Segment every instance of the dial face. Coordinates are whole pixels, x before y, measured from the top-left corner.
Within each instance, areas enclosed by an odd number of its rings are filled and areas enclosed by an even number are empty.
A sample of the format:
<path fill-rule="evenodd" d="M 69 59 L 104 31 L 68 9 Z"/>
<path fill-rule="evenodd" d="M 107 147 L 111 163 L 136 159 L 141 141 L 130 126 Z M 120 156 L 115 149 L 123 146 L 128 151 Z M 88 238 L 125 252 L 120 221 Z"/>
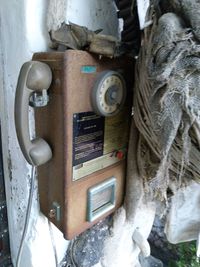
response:
<path fill-rule="evenodd" d="M 103 73 L 104 75 L 101 76 L 99 80 L 98 80 L 94 89 L 93 98 L 93 106 L 96 112 L 101 115 L 106 116 L 111 116 L 116 114 L 122 108 L 120 107 L 124 104 L 125 96 L 126 98 L 126 93 L 125 84 L 123 78 L 119 73 L 112 71 L 108 71 Z"/>

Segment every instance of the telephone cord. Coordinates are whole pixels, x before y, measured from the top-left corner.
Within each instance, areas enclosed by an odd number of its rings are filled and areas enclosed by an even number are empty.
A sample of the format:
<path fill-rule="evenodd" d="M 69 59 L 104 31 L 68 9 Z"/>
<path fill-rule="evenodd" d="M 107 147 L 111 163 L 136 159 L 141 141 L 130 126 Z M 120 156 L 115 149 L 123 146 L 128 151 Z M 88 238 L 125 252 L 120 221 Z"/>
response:
<path fill-rule="evenodd" d="M 34 187 L 35 175 L 36 167 L 34 166 L 32 166 L 31 171 L 31 176 L 30 185 L 28 202 L 26 215 L 25 220 L 24 227 L 18 253 L 17 257 L 16 266 L 17 267 L 21 267 L 20 265 L 21 261 L 21 257 L 24 245 L 25 240 L 27 235 L 30 219 L 31 210 L 33 201 L 34 191 Z M 51 227 L 50 222 L 48 221 L 50 232 L 51 239 L 53 248 L 55 261 L 56 267 L 58 267 L 58 257 L 56 251 L 53 235 Z"/>
<path fill-rule="evenodd" d="M 31 175 L 30 186 L 29 193 L 28 204 L 26 214 L 25 220 L 24 227 L 22 235 L 22 239 L 21 240 L 17 257 L 16 266 L 17 267 L 21 267 L 20 265 L 21 261 L 21 257 L 24 245 L 24 244 L 26 237 L 29 225 L 30 219 L 31 210 L 33 201 L 34 189 L 35 172 L 36 168 L 35 166 L 32 166 L 31 171 Z"/>

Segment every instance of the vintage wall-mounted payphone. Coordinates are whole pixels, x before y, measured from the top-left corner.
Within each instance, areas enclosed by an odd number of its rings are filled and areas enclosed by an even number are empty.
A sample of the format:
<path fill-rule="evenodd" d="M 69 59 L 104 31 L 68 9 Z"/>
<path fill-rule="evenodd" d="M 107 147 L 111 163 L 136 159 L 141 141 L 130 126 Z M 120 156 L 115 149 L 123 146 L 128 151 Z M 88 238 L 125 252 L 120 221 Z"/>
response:
<path fill-rule="evenodd" d="M 38 179 L 41 210 L 64 234 L 65 238 L 70 239 L 83 231 L 118 208 L 123 202 L 124 192 L 129 122 L 131 112 L 132 66 L 132 62 L 129 58 L 107 59 L 102 59 L 83 51 L 69 50 L 65 52 L 38 53 L 33 56 L 33 61 L 26 63 L 22 68 L 18 84 L 15 109 L 16 127 L 20 145 L 25 156 L 30 164 L 38 166 Z M 29 136 L 28 123 L 28 104 L 39 108 L 35 108 L 36 136 L 42 137 L 31 141 Z M 49 87 L 48 96 L 45 92 Z"/>

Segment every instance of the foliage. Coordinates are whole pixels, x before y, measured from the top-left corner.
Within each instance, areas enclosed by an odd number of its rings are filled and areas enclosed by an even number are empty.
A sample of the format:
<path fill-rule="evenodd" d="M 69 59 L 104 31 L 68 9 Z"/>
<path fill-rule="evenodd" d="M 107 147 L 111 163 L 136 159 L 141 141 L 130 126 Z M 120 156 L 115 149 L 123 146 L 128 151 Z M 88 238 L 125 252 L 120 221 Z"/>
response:
<path fill-rule="evenodd" d="M 170 267 L 200 267 L 200 263 L 196 256 L 196 246 L 195 242 L 191 242 L 187 243 L 182 243 L 176 246 L 179 256 L 179 260 L 175 262 L 171 262 L 169 266 Z"/>

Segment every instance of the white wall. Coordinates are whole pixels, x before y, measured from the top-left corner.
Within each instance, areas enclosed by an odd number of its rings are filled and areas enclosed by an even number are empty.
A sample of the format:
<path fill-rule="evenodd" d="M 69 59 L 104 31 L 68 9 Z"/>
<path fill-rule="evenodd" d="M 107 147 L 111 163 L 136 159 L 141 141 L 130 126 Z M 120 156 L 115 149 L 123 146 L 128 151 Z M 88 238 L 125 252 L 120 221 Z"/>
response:
<path fill-rule="evenodd" d="M 88 27 L 91 30 L 103 29 L 102 33 L 107 34 L 111 34 L 117 37 L 119 36 L 118 20 L 116 12 L 113 12 L 115 9 L 114 1 L 110 0 L 89 0 L 85 1 L 77 0 L 69 0 L 67 5 L 66 14 L 67 22 L 71 22 L 79 25 Z"/>
<path fill-rule="evenodd" d="M 15 133 L 14 120 L 14 101 L 16 84 L 20 68 L 23 63 L 31 59 L 33 53 L 37 51 L 46 51 L 48 40 L 45 31 L 45 19 L 46 1 L 41 0 L 33 1 L 29 0 L 27 1 L 1 1 L 0 15 L 1 17 L 1 29 L 0 33 L 1 43 L 1 57 L 3 66 L 1 65 L 3 73 L 3 88 L 1 85 L 1 114 L 3 141 L 3 146 L 6 190 L 8 209 L 8 215 L 11 245 L 12 260 L 15 262 L 23 228 L 26 209 L 27 205 L 27 201 L 30 179 L 30 168 L 24 159 L 19 148 Z M 54 261 L 54 256 L 51 243 L 47 221 L 39 212 L 38 203 L 37 190 L 35 190 L 34 202 L 32 211 L 30 233 L 29 231 L 22 256 L 22 261 L 20 267 L 32 266 L 37 267 L 47 266 L 51 267 L 55 266 Z M 67 246 L 67 242 L 62 237 L 58 231 L 54 231 L 55 238 L 59 244 L 58 254 L 60 259 L 62 258 Z"/>
<path fill-rule="evenodd" d="M 9 223 L 11 251 L 13 263 L 15 263 L 23 229 L 28 197 L 30 178 L 30 167 L 26 162 L 20 150 L 16 136 L 14 122 L 14 99 L 18 75 L 21 67 L 24 62 L 30 60 L 34 52 L 43 51 L 47 51 L 49 41 L 46 26 L 46 17 L 48 0 L 6 0 L 8 1 L 0 0 L 0 110 L 2 129 L 3 150 L 4 162 L 6 192 L 8 207 L 8 217 Z M 35 185 L 34 203 L 32 209 L 30 227 L 22 255 L 22 262 L 20 267 L 42 267 L 46 266 L 51 267 L 55 267 L 53 251 L 47 220 L 39 211 L 37 192 L 37 185 Z M 87 26 L 91 29 L 106 28 L 106 33 L 118 33 L 116 23 L 116 15 L 112 17 L 113 9 L 112 0 L 108 1 L 88 0 L 69 0 L 67 6 L 66 20 L 82 25 Z M 54 227 L 54 236 L 59 260 L 61 260 L 67 248 L 68 242 L 64 240 L 61 233 Z"/>

